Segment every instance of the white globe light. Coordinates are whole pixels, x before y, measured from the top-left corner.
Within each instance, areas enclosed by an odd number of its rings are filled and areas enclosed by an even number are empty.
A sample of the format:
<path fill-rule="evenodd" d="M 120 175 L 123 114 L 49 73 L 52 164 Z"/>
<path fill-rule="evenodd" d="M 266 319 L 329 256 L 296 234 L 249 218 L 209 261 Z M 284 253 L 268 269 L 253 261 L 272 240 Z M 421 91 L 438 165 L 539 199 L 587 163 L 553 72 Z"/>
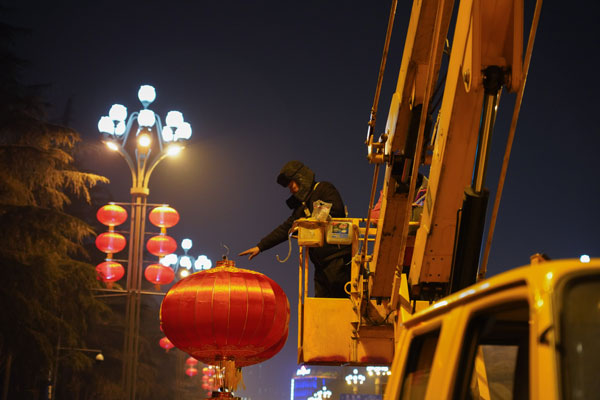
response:
<path fill-rule="evenodd" d="M 124 134 L 126 129 L 126 125 L 124 121 L 119 121 L 116 126 L 115 129 L 115 133 L 117 136 L 121 136 Z"/>
<path fill-rule="evenodd" d="M 138 93 L 138 97 L 140 101 L 145 107 L 154 101 L 156 97 L 156 92 L 154 87 L 150 85 L 142 85 L 139 90 Z"/>
<path fill-rule="evenodd" d="M 197 259 L 195 263 L 195 268 L 198 270 L 207 270 L 211 268 L 212 266 L 212 262 L 208 257 L 204 255 L 200 255 Z"/>
<path fill-rule="evenodd" d="M 139 113 L 137 119 L 140 126 L 152 127 L 155 123 L 156 119 L 154 112 L 150 110 L 146 109 L 139 111 Z"/>
<path fill-rule="evenodd" d="M 192 134 L 191 124 L 184 122 L 176 129 L 175 134 L 175 140 L 180 139 L 182 139 L 186 140 L 190 138 Z"/>
<path fill-rule="evenodd" d="M 189 277 L 189 271 L 186 269 L 184 269 L 180 271 L 180 276 L 183 278 L 187 277 L 188 275 Z"/>
<path fill-rule="evenodd" d="M 118 104 L 114 104 L 110 109 L 109 113 L 109 117 L 114 121 L 123 121 L 126 119 L 127 115 L 127 110 L 125 106 Z"/>
<path fill-rule="evenodd" d="M 590 261 L 591 260 L 589 255 L 581 255 L 580 258 L 580 262 L 585 263 L 589 263 Z"/>
<path fill-rule="evenodd" d="M 178 111 L 170 111 L 167 113 L 166 120 L 166 124 L 169 126 L 175 127 L 179 127 L 184 121 L 182 113 Z"/>
<path fill-rule="evenodd" d="M 177 260 L 178 258 L 176 254 L 169 254 L 162 258 L 160 262 L 162 265 L 169 266 L 177 263 Z"/>
<path fill-rule="evenodd" d="M 187 250 L 189 250 L 192 246 L 192 240 L 187 238 L 182 240 L 181 245 L 182 249 Z"/>
<path fill-rule="evenodd" d="M 115 130 L 114 122 L 111 118 L 107 116 L 102 116 L 104 117 L 101 117 L 98 123 L 98 128 L 101 133 L 114 134 Z"/>
<path fill-rule="evenodd" d="M 182 256 L 179 263 L 180 265 L 181 266 L 187 269 L 189 269 L 192 267 L 192 263 L 190 257 L 188 256 Z"/>
<path fill-rule="evenodd" d="M 169 126 L 164 126 L 161 133 L 163 141 L 168 142 L 172 141 L 174 137 L 172 128 Z"/>

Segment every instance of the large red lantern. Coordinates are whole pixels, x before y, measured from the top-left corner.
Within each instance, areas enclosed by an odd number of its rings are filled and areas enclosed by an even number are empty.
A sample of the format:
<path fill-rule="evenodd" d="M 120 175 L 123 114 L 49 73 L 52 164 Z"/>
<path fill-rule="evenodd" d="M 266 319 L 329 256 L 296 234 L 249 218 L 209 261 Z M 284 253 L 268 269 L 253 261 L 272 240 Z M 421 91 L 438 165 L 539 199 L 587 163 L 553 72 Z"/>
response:
<path fill-rule="evenodd" d="M 192 367 L 186 369 L 186 374 L 191 377 L 196 376 L 198 374 L 198 370 L 196 368 Z"/>
<path fill-rule="evenodd" d="M 105 261 L 96 266 L 97 275 L 99 279 L 106 283 L 108 288 L 112 288 L 112 283 L 119 280 L 123 277 L 125 272 L 123 267 L 120 263 L 112 261 Z"/>
<path fill-rule="evenodd" d="M 255 271 L 235 268 L 235 263 L 229 259 L 217 262 L 217 268 L 198 272 L 176 283 L 169 291 L 163 300 L 160 313 L 163 330 L 175 346 L 206 364 L 219 364 L 226 361 L 234 361 L 236 366 L 244 366 L 259 363 L 275 355 L 285 342 L 287 335 L 290 312 L 288 299 L 279 285 L 268 277 Z"/>
<path fill-rule="evenodd" d="M 157 291 L 160 287 L 160 285 L 165 285 L 170 283 L 174 280 L 175 276 L 174 270 L 169 267 L 159 264 L 152 264 L 147 266 L 144 272 L 144 275 L 147 280 L 152 283 L 157 287 Z"/>
<path fill-rule="evenodd" d="M 176 241 L 171 237 L 166 235 L 157 235 L 150 238 L 147 243 L 147 248 L 150 253 L 156 256 L 162 257 L 175 252 L 177 248 Z"/>
<path fill-rule="evenodd" d="M 126 210 L 122 207 L 118 205 L 113 204 L 109 204 L 100 208 L 97 213 L 97 219 L 103 224 L 110 227 L 113 227 L 121 224 L 127 220 L 127 214 Z"/>
<path fill-rule="evenodd" d="M 175 347 L 171 341 L 166 337 L 164 337 L 159 340 L 159 345 L 168 352 L 168 351 L 174 347 Z"/>
<path fill-rule="evenodd" d="M 169 228 L 177 224 L 179 220 L 179 216 L 178 212 L 174 209 L 170 207 L 166 206 L 160 206 L 153 208 L 149 214 L 149 219 L 152 224 L 161 228 Z"/>
<path fill-rule="evenodd" d="M 124 236 L 118 233 L 114 232 L 105 232 L 99 235 L 98 235 L 95 242 L 98 249 L 105 253 L 110 254 L 118 253 L 125 248 L 126 244 L 126 240 Z"/>

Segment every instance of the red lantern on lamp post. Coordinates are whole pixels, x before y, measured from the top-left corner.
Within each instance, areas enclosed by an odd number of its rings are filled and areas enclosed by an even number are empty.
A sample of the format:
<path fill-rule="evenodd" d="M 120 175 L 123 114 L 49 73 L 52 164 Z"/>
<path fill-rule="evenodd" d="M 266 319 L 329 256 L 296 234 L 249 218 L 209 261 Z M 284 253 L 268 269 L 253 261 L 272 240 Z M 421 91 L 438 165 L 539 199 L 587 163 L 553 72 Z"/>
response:
<path fill-rule="evenodd" d="M 177 224 L 180 218 L 178 212 L 174 209 L 170 207 L 166 206 L 160 206 L 152 209 L 149 215 L 149 219 L 151 223 L 158 227 L 163 228 L 168 228 L 172 227 Z"/>
<path fill-rule="evenodd" d="M 112 261 L 105 261 L 96 266 L 97 275 L 98 279 L 102 280 L 108 288 L 112 287 L 113 282 L 120 280 L 124 275 L 124 267 L 120 263 Z"/>
<path fill-rule="evenodd" d="M 196 376 L 198 374 L 198 370 L 197 369 L 193 367 L 190 367 L 186 369 L 186 374 L 191 377 Z"/>
<path fill-rule="evenodd" d="M 126 240 L 124 236 L 118 233 L 114 232 L 105 232 L 97 236 L 95 243 L 98 249 L 103 252 L 108 254 L 112 254 L 117 253 L 121 251 L 125 248 L 126 244 Z"/>
<path fill-rule="evenodd" d="M 148 241 L 146 247 L 150 253 L 156 256 L 162 257 L 166 255 L 170 254 L 176 251 L 177 247 L 176 241 L 172 237 L 162 234 L 151 237 Z"/>
<path fill-rule="evenodd" d="M 167 266 L 160 264 L 152 264 L 147 266 L 144 272 L 145 278 L 150 282 L 154 284 L 157 290 L 160 290 L 160 285 L 165 285 L 170 283 L 174 280 L 175 276 L 174 270 Z"/>
<path fill-rule="evenodd" d="M 97 213 L 97 219 L 103 224 L 112 228 L 123 223 L 127 220 L 127 214 L 126 210 L 122 207 L 118 205 L 114 204 L 109 204 L 100 208 Z"/>
<path fill-rule="evenodd" d="M 255 271 L 235 268 L 235 263 L 229 259 L 217 262 L 217 268 L 198 272 L 176 283 L 164 297 L 161 307 L 161 323 L 164 332 L 174 345 L 204 363 L 230 368 L 255 364 L 272 357 L 284 344 L 287 337 L 290 310 L 288 299 L 279 285 L 266 276 Z M 218 385 L 230 391 L 235 384 L 222 380 Z"/>

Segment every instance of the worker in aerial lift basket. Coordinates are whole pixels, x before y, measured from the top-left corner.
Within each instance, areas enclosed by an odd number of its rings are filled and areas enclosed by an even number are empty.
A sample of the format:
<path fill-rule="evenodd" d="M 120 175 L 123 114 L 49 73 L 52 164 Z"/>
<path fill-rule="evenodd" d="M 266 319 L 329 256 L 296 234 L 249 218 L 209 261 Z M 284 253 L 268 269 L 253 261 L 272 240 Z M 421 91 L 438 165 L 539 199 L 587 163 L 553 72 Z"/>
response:
<path fill-rule="evenodd" d="M 297 219 L 310 217 L 313 212 L 313 204 L 319 200 L 332 204 L 329 214 L 332 218 L 346 218 L 345 208 L 342 198 L 333 184 L 329 182 L 315 182 L 315 173 L 300 161 L 289 161 L 282 168 L 277 178 L 277 183 L 289 189 L 291 196 L 286 200 L 286 204 L 293 210 L 291 216 L 261 240 L 256 246 L 239 253 L 240 256 L 247 255 L 250 260 L 260 253 L 273 247 L 287 240 L 289 232 L 293 224 Z M 351 262 L 351 246 L 325 244 L 321 247 L 310 247 L 309 256 L 315 267 L 314 279 L 315 291 L 315 297 L 348 297 L 343 287 L 350 280 Z"/>

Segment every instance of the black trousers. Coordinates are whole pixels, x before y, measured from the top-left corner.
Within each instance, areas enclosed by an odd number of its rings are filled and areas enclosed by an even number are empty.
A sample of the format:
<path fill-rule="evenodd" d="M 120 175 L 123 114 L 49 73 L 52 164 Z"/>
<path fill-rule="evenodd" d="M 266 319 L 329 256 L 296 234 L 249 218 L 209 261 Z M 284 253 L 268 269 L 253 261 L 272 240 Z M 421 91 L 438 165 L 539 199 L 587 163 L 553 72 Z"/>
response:
<path fill-rule="evenodd" d="M 348 296 L 344 289 L 346 283 L 350 281 L 351 277 L 351 256 L 350 251 L 342 251 L 339 255 L 335 254 L 331 257 L 328 257 L 318 262 L 313 262 L 315 266 L 314 280 L 315 290 L 315 297 L 338 298 L 347 298 Z"/>

